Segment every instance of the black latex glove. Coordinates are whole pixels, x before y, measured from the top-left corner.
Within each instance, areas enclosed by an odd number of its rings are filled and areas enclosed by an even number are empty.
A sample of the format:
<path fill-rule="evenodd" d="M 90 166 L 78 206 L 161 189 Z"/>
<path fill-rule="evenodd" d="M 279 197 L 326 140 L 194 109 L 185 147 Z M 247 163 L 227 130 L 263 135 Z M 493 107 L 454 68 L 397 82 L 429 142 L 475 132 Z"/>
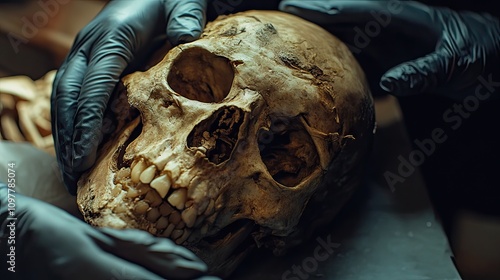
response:
<path fill-rule="evenodd" d="M 8 191 L 6 186 L 0 183 L 0 238 L 2 279 L 155 279 L 192 279 L 205 273 L 207 269 L 206 265 L 190 251 L 173 243 L 170 239 L 156 238 L 144 231 L 128 229 L 129 230 L 100 229 L 94 228 L 60 209 L 44 202 L 17 194 L 9 198 L 15 199 L 13 215 L 8 207 Z M 8 271 L 10 255 L 12 255 L 11 246 L 15 246 L 15 273 Z M 8 241 L 10 236 L 14 236 L 15 243 Z M 18 218 L 13 221 L 7 218 Z M 11 234 L 11 230 L 15 230 L 15 234 Z"/>
<path fill-rule="evenodd" d="M 144 53 L 159 36 L 166 36 L 173 45 L 199 38 L 205 23 L 206 0 L 118 0 L 111 2 L 79 33 L 69 54 L 57 73 L 54 83 L 51 101 L 52 129 L 58 162 L 62 171 L 64 183 L 72 195 L 76 194 L 76 182 L 83 171 L 89 168 L 95 161 L 97 147 L 102 138 L 101 129 L 105 110 L 110 96 L 125 68 L 139 55 Z"/>
<path fill-rule="evenodd" d="M 498 19 L 486 14 L 478 14 L 470 12 L 458 12 L 445 8 L 435 8 L 413 1 L 359 1 L 345 0 L 305 1 L 283 0 L 280 5 L 280 9 L 294 14 L 323 26 L 350 46 L 350 48 L 360 61 L 375 91 L 380 87 L 390 93 L 402 96 L 424 93 L 436 93 L 459 100 L 470 94 L 474 94 L 478 84 L 490 81 L 489 86 L 499 86 L 500 76 L 500 27 Z"/>

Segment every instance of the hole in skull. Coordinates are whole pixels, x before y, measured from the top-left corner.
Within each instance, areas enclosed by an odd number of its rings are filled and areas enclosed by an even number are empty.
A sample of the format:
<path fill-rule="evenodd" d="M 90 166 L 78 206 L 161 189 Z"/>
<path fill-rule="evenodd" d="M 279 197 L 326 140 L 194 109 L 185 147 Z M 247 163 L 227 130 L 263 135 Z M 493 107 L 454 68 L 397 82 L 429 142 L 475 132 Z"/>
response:
<path fill-rule="evenodd" d="M 190 134 L 187 141 L 189 147 L 199 147 L 206 150 L 206 155 L 209 161 L 215 164 L 219 164 L 229 159 L 238 139 L 238 135 L 240 127 L 244 119 L 244 112 L 240 109 L 231 105 L 230 107 L 224 107 L 215 112 L 212 116 L 199 123 Z"/>
<path fill-rule="evenodd" d="M 312 139 L 297 117 L 288 119 L 271 117 L 271 128 L 261 127 L 258 133 L 258 140 L 261 158 L 272 176 L 274 180 L 287 187 L 293 187 L 312 174 L 315 169 L 319 164 L 319 156 Z"/>
<path fill-rule="evenodd" d="M 141 121 L 140 121 L 131 133 L 129 137 L 124 143 L 123 145 L 119 147 L 117 155 L 117 161 L 116 159 L 117 165 L 117 169 L 121 169 L 123 167 L 129 166 L 129 164 L 124 161 L 124 157 L 126 150 L 127 147 L 141 134 L 143 125 Z"/>
<path fill-rule="evenodd" d="M 234 77 L 234 71 L 229 59 L 215 55 L 201 48 L 192 48 L 186 50 L 175 60 L 167 77 L 167 82 L 174 91 L 183 96 L 189 99 L 209 103 L 214 103 L 222 101 L 228 95 L 232 85 Z"/>

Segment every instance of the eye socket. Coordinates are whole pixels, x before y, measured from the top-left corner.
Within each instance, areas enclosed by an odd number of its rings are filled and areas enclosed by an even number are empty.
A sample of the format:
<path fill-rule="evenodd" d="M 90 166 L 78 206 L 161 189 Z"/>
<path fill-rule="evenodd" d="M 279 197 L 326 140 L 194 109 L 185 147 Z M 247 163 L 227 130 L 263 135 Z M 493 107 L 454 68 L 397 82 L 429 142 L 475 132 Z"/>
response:
<path fill-rule="evenodd" d="M 189 99 L 209 103 L 216 103 L 221 101 L 229 94 L 234 78 L 234 70 L 229 59 L 211 53 L 204 49 L 195 47 L 184 51 L 174 62 L 167 77 L 167 82 L 174 91 L 183 96 Z"/>
<path fill-rule="evenodd" d="M 319 165 L 319 156 L 312 139 L 297 117 L 291 118 L 279 118 L 271 117 L 271 124 L 270 128 L 261 128 L 257 134 L 261 158 L 268 169 L 274 180 L 287 187 L 293 187 L 297 185 L 314 172 L 315 168 Z"/>

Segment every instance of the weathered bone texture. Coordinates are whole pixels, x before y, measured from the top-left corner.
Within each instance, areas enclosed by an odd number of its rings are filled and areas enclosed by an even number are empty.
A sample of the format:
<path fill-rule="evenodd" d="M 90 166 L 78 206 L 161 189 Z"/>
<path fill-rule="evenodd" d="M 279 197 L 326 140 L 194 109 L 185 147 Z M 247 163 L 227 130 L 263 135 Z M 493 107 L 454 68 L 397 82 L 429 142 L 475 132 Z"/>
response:
<path fill-rule="evenodd" d="M 79 181 L 78 204 L 87 222 L 93 225 L 120 228 L 140 228 L 158 236 L 169 238 L 191 249 L 206 262 L 214 274 L 227 276 L 253 247 L 269 247 L 278 255 L 307 238 L 318 227 L 330 222 L 345 203 L 361 179 L 362 164 L 369 148 L 375 125 L 372 99 L 363 72 L 345 45 L 320 27 L 288 14 L 265 11 L 250 11 L 234 15 L 223 16 L 208 24 L 200 40 L 172 48 L 161 62 L 145 72 L 137 72 L 125 77 L 123 82 L 130 106 L 138 110 L 139 116 L 128 123 L 101 149 L 98 163 Z M 121 115 L 120 121 L 130 117 Z"/>
<path fill-rule="evenodd" d="M 35 81 L 26 76 L 17 76 L 0 78 L 0 139 L 18 142 L 30 142 L 35 146 L 49 153 L 54 155 L 53 139 L 51 133 L 50 110 L 50 96 L 52 87 L 52 83 L 55 76 L 55 71 L 51 71 L 39 80 Z"/>

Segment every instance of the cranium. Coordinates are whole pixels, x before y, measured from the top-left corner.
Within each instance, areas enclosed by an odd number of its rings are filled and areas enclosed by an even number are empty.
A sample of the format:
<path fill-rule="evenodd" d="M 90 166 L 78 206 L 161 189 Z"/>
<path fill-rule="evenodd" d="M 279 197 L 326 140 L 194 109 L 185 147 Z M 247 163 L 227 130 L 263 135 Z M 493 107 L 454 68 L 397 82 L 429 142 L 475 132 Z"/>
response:
<path fill-rule="evenodd" d="M 162 61 L 145 72 L 136 72 L 123 79 L 130 105 L 141 113 L 102 148 L 98 162 L 79 182 L 78 203 L 87 221 L 93 225 L 120 228 L 140 228 L 158 236 L 169 238 L 191 249 L 206 262 L 211 270 L 220 275 L 228 275 L 252 247 L 271 247 L 277 255 L 306 238 L 315 228 L 332 220 L 359 182 L 363 159 L 367 152 L 374 129 L 373 104 L 363 72 L 345 45 L 320 27 L 288 14 L 266 11 L 251 11 L 222 17 L 207 25 L 201 39 L 171 49 Z"/>

